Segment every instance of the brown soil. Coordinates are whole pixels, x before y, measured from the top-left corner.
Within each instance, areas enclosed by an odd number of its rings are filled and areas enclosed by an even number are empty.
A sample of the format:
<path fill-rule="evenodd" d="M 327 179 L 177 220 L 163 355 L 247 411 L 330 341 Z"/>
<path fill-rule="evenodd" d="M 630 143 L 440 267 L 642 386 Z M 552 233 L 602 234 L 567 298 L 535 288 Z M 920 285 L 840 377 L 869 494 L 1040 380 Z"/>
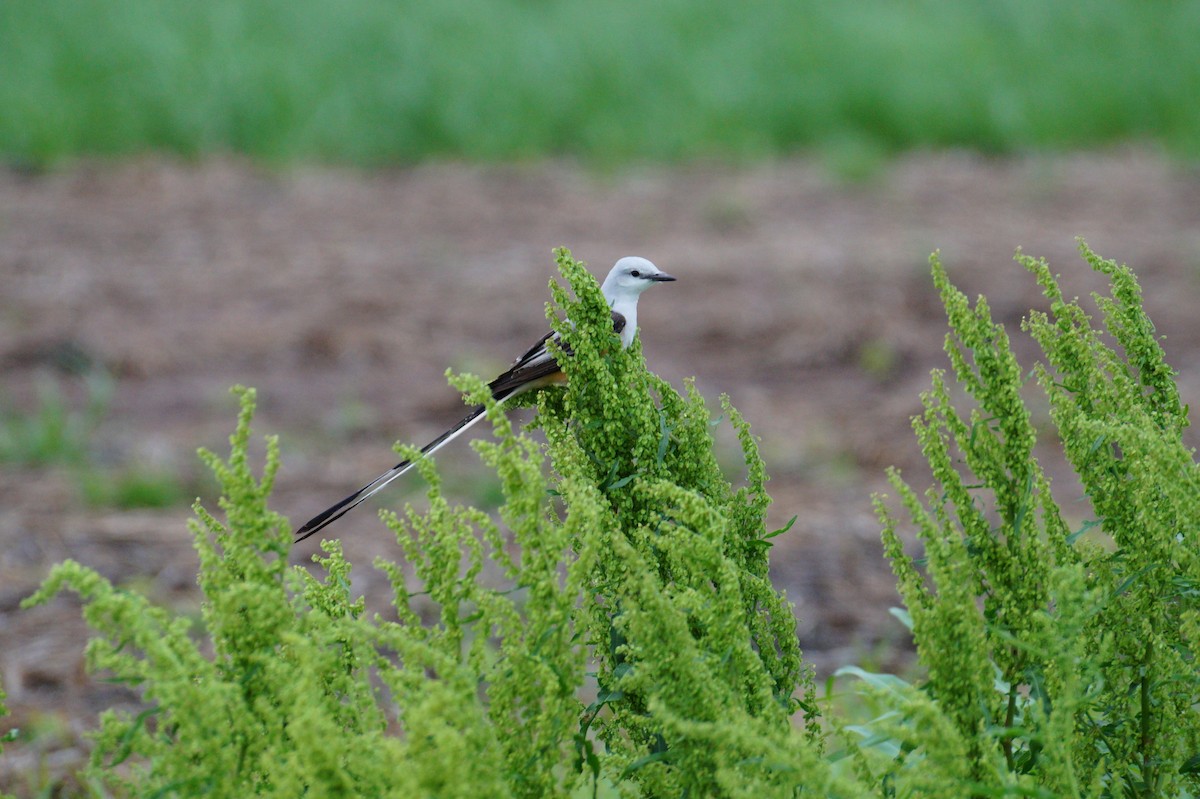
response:
<path fill-rule="evenodd" d="M 820 677 L 851 661 L 903 668 L 906 636 L 886 611 L 898 601 L 869 502 L 888 464 L 900 465 L 921 489 L 926 484 L 909 426 L 931 368 L 943 366 L 944 316 L 928 279 L 927 256 L 935 247 L 967 294 L 986 293 L 1027 365 L 1036 353 L 1017 327 L 1027 309 L 1045 305 L 1033 280 L 1010 260 L 1016 246 L 1047 258 L 1079 295 L 1103 286 L 1074 254 L 1077 234 L 1106 256 L 1134 265 L 1188 402 L 1200 396 L 1200 175 L 1144 152 L 991 161 L 968 155 L 912 156 L 867 183 L 843 185 L 814 163 L 795 161 L 747 167 L 650 168 L 600 176 L 566 164 L 495 167 L 436 165 L 367 174 L 323 168 L 271 173 L 234 160 L 185 165 L 158 160 L 73 166 L 46 175 L 0 172 L 0 396 L 7 408 L 33 408 L 37 384 L 51 376 L 77 402 L 81 386 L 62 372 L 67 364 L 100 364 L 117 378 L 111 410 L 93 438 L 95 469 L 129 466 L 179 473 L 191 492 L 214 500 L 193 454 L 198 445 L 222 451 L 236 412 L 227 387 L 240 382 L 259 388 L 258 432 L 279 432 L 284 458 L 273 505 L 299 522 L 392 463 L 392 440 L 422 443 L 456 418 L 461 406 L 441 376 L 447 365 L 486 374 L 499 370 L 542 331 L 553 247 L 566 244 L 601 275 L 618 256 L 641 253 L 681 279 L 644 297 L 640 322 L 650 367 L 677 384 L 691 374 L 707 398 L 728 392 L 762 438 L 774 499 L 772 522 L 800 519 L 773 551 L 774 577 L 796 605 L 802 642 Z M 196 559 L 185 524 L 188 509 L 122 511 L 86 506 L 71 468 L 0 466 L 0 671 L 15 725 L 44 731 L 36 743 L 9 745 L 0 784 L 24 791 L 38 759 L 53 773 L 79 762 L 78 732 L 94 724 L 99 708 L 131 702 L 131 695 L 83 673 L 85 627 L 69 598 L 30 612 L 16 608 L 56 561 L 72 557 L 175 608 L 194 609 Z M 355 587 L 378 607 L 386 601 L 386 581 L 367 564 L 396 550 L 371 508 L 347 516 L 335 529 L 356 564 Z M 461 445 L 438 457 L 465 500 L 484 489 L 470 449 Z M 1067 513 L 1087 514 L 1069 475 L 1051 451 L 1046 454 Z M 390 505 L 420 493 L 411 485 L 386 496 Z M 317 548 L 309 541 L 292 554 L 302 564 Z"/>

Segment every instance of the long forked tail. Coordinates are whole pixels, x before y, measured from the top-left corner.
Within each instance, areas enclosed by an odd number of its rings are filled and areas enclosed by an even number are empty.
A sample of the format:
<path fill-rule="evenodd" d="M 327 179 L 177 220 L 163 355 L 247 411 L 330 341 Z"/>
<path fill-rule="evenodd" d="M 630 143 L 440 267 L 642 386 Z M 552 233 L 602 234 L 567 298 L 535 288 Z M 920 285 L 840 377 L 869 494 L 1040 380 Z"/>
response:
<path fill-rule="evenodd" d="M 415 461 L 406 460 L 399 463 L 360 489 L 315 516 L 296 531 L 295 542 L 302 541 L 332 523 L 385 487 L 391 482 L 405 473 L 415 465 Z M 452 441 L 484 417 L 485 406 L 477 406 L 465 418 L 421 449 L 422 456 L 428 456 Z"/>

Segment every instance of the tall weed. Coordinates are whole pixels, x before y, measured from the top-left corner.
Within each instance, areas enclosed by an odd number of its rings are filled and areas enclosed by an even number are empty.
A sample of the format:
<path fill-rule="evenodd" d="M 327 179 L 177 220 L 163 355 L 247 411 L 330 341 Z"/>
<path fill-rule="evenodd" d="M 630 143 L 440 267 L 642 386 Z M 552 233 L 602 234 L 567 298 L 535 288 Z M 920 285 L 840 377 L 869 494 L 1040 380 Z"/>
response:
<path fill-rule="evenodd" d="M 1081 243 L 1082 257 L 1111 280 L 1111 296 L 1095 296 L 1104 321 L 1098 330 L 1077 301 L 1067 301 L 1045 262 L 1018 253 L 1017 260 L 1035 276 L 1051 303 L 1049 314 L 1033 311 L 1023 326 L 1043 348 L 1047 362 L 1034 368 L 1067 456 L 1080 477 L 1096 518 L 1070 531 L 1032 450 L 1036 435 L 1021 394 L 1027 373 L 1018 366 L 1003 326 L 993 322 L 984 297 L 973 305 L 951 284 L 935 255 L 932 270 L 952 327 L 945 343 L 956 381 L 972 400 L 966 412 L 955 408 L 944 373 L 936 372 L 914 428 L 936 482 L 921 498 L 895 471 L 890 478 L 924 545 L 923 569 L 904 551 L 893 512 L 879 499 L 885 546 L 898 578 L 927 680 L 920 690 L 900 690 L 891 705 L 898 712 L 876 725 L 901 751 L 863 768 L 875 777 L 947 797 L 967 785 L 975 795 L 1114 796 L 1187 796 L 1198 790 L 1200 681 L 1196 669 L 1200 485 L 1193 452 L 1180 438 L 1188 418 L 1131 270 L 1101 258 Z M 1094 529 L 1111 540 L 1106 547 L 1084 535 Z"/>
<path fill-rule="evenodd" d="M 202 453 L 221 485 L 221 516 L 197 503 L 192 528 L 201 561 L 202 630 L 70 561 L 57 567 L 33 600 L 40 603 L 66 587 L 84 596 L 86 617 L 99 634 L 88 646 L 89 664 L 141 689 L 148 708 L 136 717 L 104 715 L 92 762 L 92 778 L 126 794 L 315 795 L 561 796 L 615 789 L 630 796 L 792 795 L 797 784 L 835 784 L 822 755 L 812 678 L 801 659 L 791 607 L 767 580 L 766 474 L 747 425 L 727 401 L 722 404 L 741 437 L 748 473 L 745 487 L 734 490 L 715 465 L 709 410 L 690 384 L 682 395 L 645 370 L 639 344 L 622 350 L 595 280 L 564 251 L 558 262 L 569 287 L 555 286 L 550 318 L 574 354 L 560 358 L 571 388 L 534 397 L 547 451 L 511 425 L 478 378 L 453 379 L 470 399 L 486 402 L 495 438 L 474 445 L 498 476 L 505 500 L 496 517 L 445 500 L 431 460 L 419 464 L 428 485 L 428 510 L 384 514 L 407 564 L 378 561 L 394 586 L 394 608 L 373 616 L 351 593 L 350 568 L 337 541 L 323 541 L 322 577 L 287 565 L 291 525 L 267 505 L 279 460 L 272 437 L 262 477 L 253 475 L 247 454 L 255 393 L 240 389 L 242 408 L 229 459 Z M 811 721 L 807 734 L 791 726 L 798 711 Z"/>
<path fill-rule="evenodd" d="M 383 514 L 407 565 L 379 560 L 393 587 L 393 608 L 373 616 L 351 592 L 351 570 L 337 541 L 323 541 L 319 575 L 287 566 L 291 526 L 267 505 L 279 459 L 271 438 L 262 477 L 254 476 L 247 454 L 255 394 L 239 389 L 242 407 L 228 460 L 203 453 L 222 488 L 221 517 L 198 503 L 193 528 L 205 601 L 200 629 L 71 561 L 57 566 L 32 603 L 69 588 L 83 595 L 87 620 L 99 635 L 88 644 L 89 665 L 143 691 L 145 711 L 102 716 L 89 779 L 120 795 L 624 796 L 1035 797 L 1188 797 L 1200 791 L 1200 686 L 1197 675 L 1200 497 L 1194 454 L 1180 438 L 1188 418 L 1131 271 L 1080 247 L 1086 261 L 1111 279 L 1111 294 L 1097 297 L 1102 326 L 1063 294 L 1045 261 L 1017 255 L 1045 291 L 1050 311 L 1032 313 L 1023 326 L 1043 348 L 1045 363 L 1024 370 L 982 297 L 973 304 L 953 286 L 935 255 L 932 271 L 952 328 L 945 342 L 954 381 L 938 370 L 913 426 L 936 483 L 921 495 L 893 471 L 892 485 L 925 550 L 919 559 L 907 553 L 891 502 L 877 498 L 885 539 L 925 677 L 918 684 L 850 667 L 879 716 L 862 725 L 822 716 L 796 638 L 791 608 L 766 578 L 773 533 L 765 531 L 765 471 L 748 426 L 725 399 L 721 405 L 741 438 L 747 485 L 736 490 L 715 465 L 709 409 L 690 383 L 682 394 L 645 370 L 639 346 L 620 348 L 595 281 L 564 251 L 549 317 L 574 354 L 560 359 L 571 386 L 532 397 L 546 447 L 515 430 L 476 377 L 453 378 L 470 400 L 486 402 L 495 438 L 474 445 L 499 478 L 504 501 L 495 517 L 445 500 L 432 461 L 418 464 L 428 487 L 428 509 Z M 1049 398 L 1052 419 L 1096 516 L 1070 530 L 1033 451 L 1037 435 L 1024 399 L 1031 374 Z"/>

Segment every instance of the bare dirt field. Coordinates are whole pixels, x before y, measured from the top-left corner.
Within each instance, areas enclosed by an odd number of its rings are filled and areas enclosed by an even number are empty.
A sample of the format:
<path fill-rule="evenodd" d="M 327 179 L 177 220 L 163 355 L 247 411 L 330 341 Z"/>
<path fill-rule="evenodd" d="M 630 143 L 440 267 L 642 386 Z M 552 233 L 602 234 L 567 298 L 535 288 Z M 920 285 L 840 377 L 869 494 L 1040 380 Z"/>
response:
<path fill-rule="evenodd" d="M 1200 173 L 1143 151 L 1097 155 L 991 160 L 969 155 L 914 156 L 897 162 L 866 183 L 842 184 L 817 164 L 800 160 L 747 167 L 646 168 L 599 175 L 565 163 L 494 167 L 447 164 L 369 173 L 309 168 L 274 173 L 239 161 L 86 163 L 39 175 L 0 170 L 0 399 L 7 414 L 37 407 L 37 385 L 49 381 L 77 404 L 83 388 L 64 367 L 88 363 L 115 378 L 109 410 L 90 440 L 92 469 L 138 468 L 178 474 L 186 494 L 216 504 L 193 453 L 200 445 L 223 452 L 237 409 L 227 389 L 239 382 L 259 389 L 258 433 L 279 433 L 284 458 L 273 505 L 298 523 L 392 464 L 392 441 L 423 443 L 458 418 L 462 406 L 441 375 L 447 366 L 491 376 L 542 333 L 554 246 L 567 245 L 600 275 L 622 254 L 646 255 L 680 280 L 643 296 L 640 323 L 649 366 L 677 385 L 691 375 L 706 398 L 728 392 L 761 437 L 771 479 L 772 522 L 799 521 L 773 550 L 774 578 L 795 604 L 802 643 L 820 678 L 851 661 L 902 669 L 908 658 L 904 632 L 886 611 L 898 602 L 869 503 L 889 464 L 899 465 L 921 489 L 927 485 L 909 426 L 931 368 L 943 366 L 944 317 L 928 277 L 927 257 L 935 247 L 967 294 L 986 293 L 1028 367 L 1037 354 L 1018 326 L 1028 308 L 1045 306 L 1034 280 L 1010 259 L 1016 246 L 1048 258 L 1074 294 L 1103 287 L 1074 252 L 1077 234 L 1105 256 L 1134 265 L 1187 402 L 1200 399 Z M 0 724 L 44 731 L 31 742 L 8 745 L 0 785 L 25 792 L 38 762 L 53 773 L 80 761 L 79 735 L 105 706 L 129 704 L 131 694 L 83 673 L 82 654 L 87 632 L 71 599 L 27 612 L 17 608 L 54 563 L 70 556 L 187 613 L 197 604 L 187 502 L 162 510 L 120 510 L 84 502 L 75 467 L 0 465 L 0 672 L 13 716 Z M 378 608 L 386 602 L 387 580 L 368 565 L 375 555 L 395 556 L 396 545 L 375 515 L 375 503 L 334 526 L 356 568 L 354 585 Z M 483 502 L 488 481 L 468 446 L 454 446 L 438 457 L 461 500 Z M 1069 473 L 1046 447 L 1059 501 L 1078 520 L 1088 514 Z M 421 496 L 416 480 L 384 495 L 388 507 Z M 295 548 L 292 561 L 305 564 L 318 547 L 313 540 Z"/>

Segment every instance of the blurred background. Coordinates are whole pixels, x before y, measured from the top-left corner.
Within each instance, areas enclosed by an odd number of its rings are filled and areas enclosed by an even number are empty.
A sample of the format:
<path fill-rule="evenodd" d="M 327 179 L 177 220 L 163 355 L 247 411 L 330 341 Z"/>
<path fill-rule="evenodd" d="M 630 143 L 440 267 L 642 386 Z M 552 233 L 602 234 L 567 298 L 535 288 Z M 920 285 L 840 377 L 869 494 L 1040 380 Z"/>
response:
<path fill-rule="evenodd" d="M 71 600 L 23 613 L 17 608 L 54 563 L 70 556 L 182 613 L 196 613 L 195 559 L 186 525 L 195 496 L 213 508 L 216 494 L 194 455 L 198 446 L 224 451 L 237 408 L 227 389 L 236 382 L 259 388 L 258 433 L 278 433 L 284 458 L 273 505 L 298 524 L 393 463 L 392 442 L 425 443 L 463 413 L 444 368 L 494 375 L 544 331 L 553 246 L 567 245 L 600 276 L 623 254 L 646 255 L 680 281 L 644 296 L 640 322 L 649 367 L 678 385 L 690 375 L 711 402 L 727 391 L 761 437 L 774 497 L 771 524 L 799 519 L 773 550 L 774 580 L 795 604 L 802 645 L 820 680 L 848 662 L 892 671 L 909 668 L 907 634 L 886 612 L 898 601 L 869 500 L 893 464 L 921 489 L 929 481 L 908 426 L 932 368 L 943 367 L 944 317 L 927 275 L 934 248 L 967 294 L 986 293 L 1027 368 L 1038 356 L 1018 324 L 1042 295 L 1011 257 L 1017 247 L 1048 258 L 1071 294 L 1103 288 L 1075 253 L 1075 237 L 1136 269 L 1187 403 L 1200 397 L 1200 2 L 1096 0 L 1067 4 L 996 0 L 851 3 L 387 0 L 207 0 L 0 0 L 0 675 L 20 738 L 2 757 L 0 789 L 44 795 L 87 756 L 83 732 L 105 706 L 133 706 L 134 693 L 83 674 L 84 627 Z M 374 512 L 422 497 L 413 478 L 331 527 L 357 566 L 355 586 L 377 610 L 387 603 L 387 582 L 368 563 L 397 549 Z M 466 445 L 438 455 L 453 497 L 488 508 L 498 489 Z M 1035 391 L 1031 395 L 1058 501 L 1077 523 L 1088 507 L 1054 449 L 1053 431 Z M 732 481 L 742 479 L 732 435 L 725 425 L 715 432 Z M 292 553 L 300 564 L 318 550 L 311 540 Z"/>

